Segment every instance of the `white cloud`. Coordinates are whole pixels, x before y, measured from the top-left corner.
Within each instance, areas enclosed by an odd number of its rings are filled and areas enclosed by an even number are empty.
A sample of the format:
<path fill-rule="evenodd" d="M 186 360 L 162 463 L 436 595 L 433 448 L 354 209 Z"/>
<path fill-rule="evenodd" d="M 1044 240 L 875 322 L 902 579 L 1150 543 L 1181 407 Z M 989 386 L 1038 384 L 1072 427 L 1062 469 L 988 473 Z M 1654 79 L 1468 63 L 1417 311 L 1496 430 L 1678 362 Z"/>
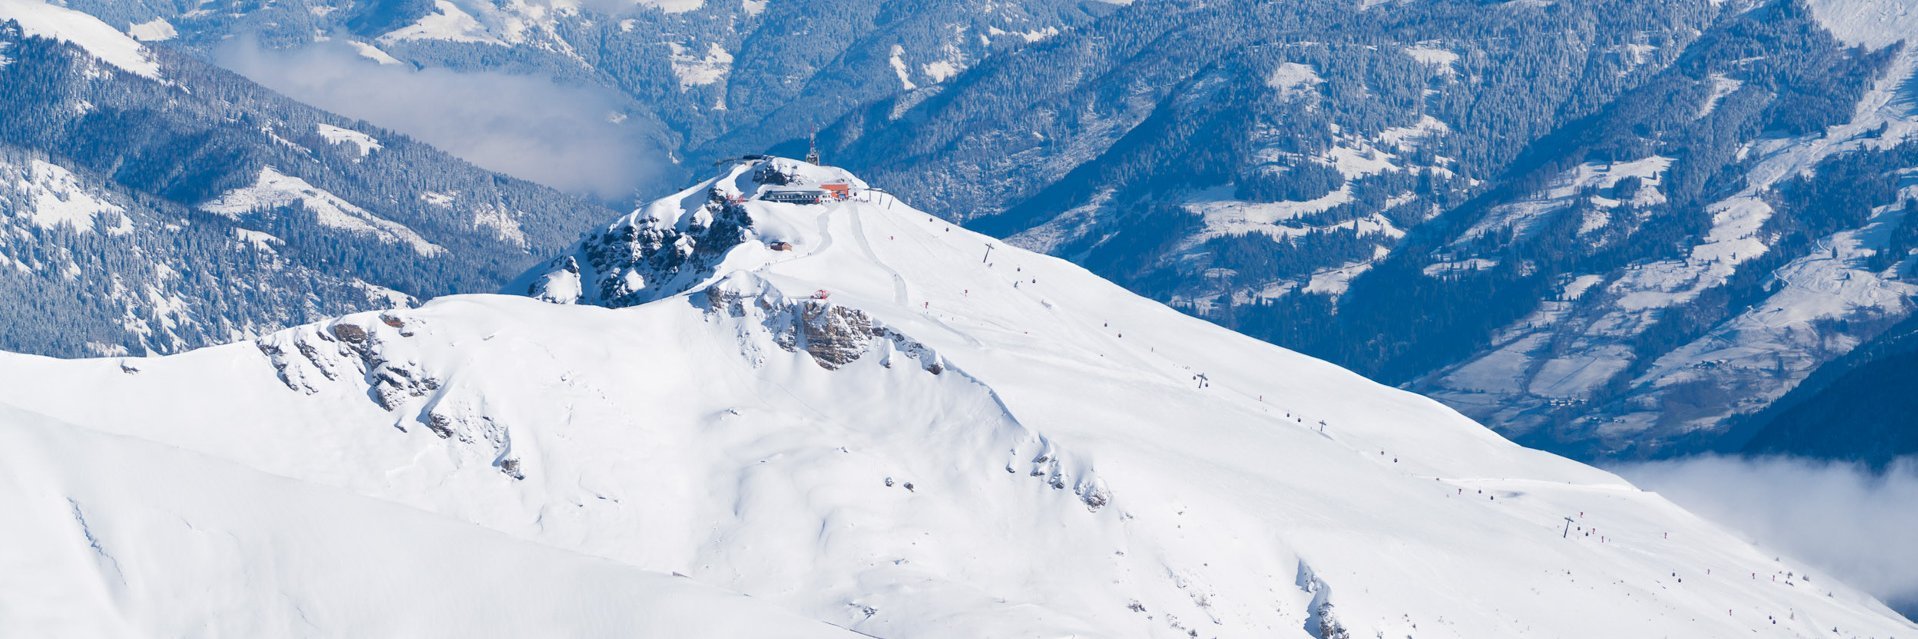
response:
<path fill-rule="evenodd" d="M 1754 458 L 1708 456 L 1679 460 L 1629 464 L 1612 469 L 1645 489 L 1655 491 L 1698 514 L 1744 533 L 1757 543 L 1809 563 L 1874 594 L 1909 616 L 1918 615 L 1918 458 L 1904 458 L 1881 473 L 1860 465 L 1778 457 Z"/>
<path fill-rule="evenodd" d="M 224 44 L 215 54 L 217 63 L 296 100 L 404 133 L 480 166 L 557 188 L 610 200 L 627 198 L 637 190 L 653 191 L 668 161 L 660 136 L 640 118 L 608 117 L 632 107 L 626 99 L 608 90 L 559 84 L 549 78 L 492 72 L 463 72 L 440 68 L 415 69 L 405 65 L 381 65 L 336 40 L 292 50 L 265 50 L 249 39 Z"/>

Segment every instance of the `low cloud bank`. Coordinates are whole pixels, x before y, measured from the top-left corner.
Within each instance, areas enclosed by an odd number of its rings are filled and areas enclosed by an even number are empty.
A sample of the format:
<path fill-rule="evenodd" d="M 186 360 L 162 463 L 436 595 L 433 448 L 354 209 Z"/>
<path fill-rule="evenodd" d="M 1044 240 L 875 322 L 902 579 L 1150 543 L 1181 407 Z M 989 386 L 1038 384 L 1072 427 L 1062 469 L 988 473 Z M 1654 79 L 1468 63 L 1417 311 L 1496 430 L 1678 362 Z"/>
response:
<path fill-rule="evenodd" d="M 1708 456 L 1694 458 L 1624 465 L 1611 469 L 1644 488 L 1661 494 L 1692 511 L 1739 532 L 1763 546 L 1800 559 L 1880 598 L 1907 616 L 1918 620 L 1918 458 L 1903 458 L 1881 474 L 1861 465 L 1779 457 L 1751 458 Z"/>
<path fill-rule="evenodd" d="M 667 152 L 641 119 L 624 119 L 625 100 L 609 90 L 562 85 L 543 77 L 378 64 L 341 42 L 323 42 L 292 50 L 266 50 L 250 39 L 235 39 L 215 51 L 218 64 L 302 102 L 406 134 L 477 165 L 559 189 L 612 201 L 625 200 L 639 190 L 651 191 L 667 165 Z"/>

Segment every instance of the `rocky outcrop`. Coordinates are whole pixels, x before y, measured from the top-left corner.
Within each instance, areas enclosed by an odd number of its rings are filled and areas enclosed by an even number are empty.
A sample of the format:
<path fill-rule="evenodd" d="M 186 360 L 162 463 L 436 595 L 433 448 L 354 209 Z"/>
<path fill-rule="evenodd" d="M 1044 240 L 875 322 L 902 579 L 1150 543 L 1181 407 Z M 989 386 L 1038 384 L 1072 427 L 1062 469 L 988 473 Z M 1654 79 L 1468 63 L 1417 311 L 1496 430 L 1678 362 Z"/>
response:
<path fill-rule="evenodd" d="M 862 311 L 821 300 L 808 300 L 798 305 L 797 314 L 799 345 L 824 368 L 837 369 L 857 359 L 868 350 L 873 340 L 884 335 L 883 331 L 876 329 L 873 320 Z"/>
<path fill-rule="evenodd" d="M 368 393 L 374 402 L 387 410 L 396 410 L 406 399 L 421 397 L 439 388 L 441 382 L 424 371 L 417 362 L 391 360 L 382 346 L 382 332 L 402 337 L 411 336 L 411 331 L 399 317 L 389 314 L 380 317 L 387 330 L 377 331 L 350 319 L 343 319 L 324 326 L 316 325 L 291 329 L 258 341 L 257 346 L 273 366 L 280 380 L 291 389 L 309 394 L 318 393 L 322 382 L 337 380 L 349 374 L 358 374 L 368 387 Z"/>
<path fill-rule="evenodd" d="M 469 402 L 451 402 L 447 394 L 439 394 L 420 414 L 418 420 L 440 438 L 457 441 L 463 444 L 481 446 L 493 452 L 492 465 L 501 472 L 515 479 L 524 479 L 525 475 L 520 460 L 513 455 L 510 430 Z"/>
<path fill-rule="evenodd" d="M 890 328 L 863 310 L 822 299 L 790 299 L 756 276 L 738 273 L 709 287 L 700 294 L 709 313 L 734 318 L 753 318 L 770 333 L 773 343 L 787 352 L 806 352 L 822 369 L 837 370 L 876 350 L 882 342 L 890 347 L 890 351 L 916 360 L 921 368 L 936 375 L 944 372 L 947 368 L 931 348 Z M 880 365 L 891 366 L 894 360 L 888 356 Z"/>
<path fill-rule="evenodd" d="M 401 418 L 393 424 L 404 432 L 414 422 L 440 438 L 481 449 L 499 471 L 518 480 L 525 476 L 520 460 L 512 454 L 510 430 L 486 412 L 483 397 L 449 388 L 421 362 L 410 356 L 398 340 L 413 336 L 418 326 L 401 315 L 389 312 L 373 317 L 368 315 L 350 316 L 328 324 L 312 325 L 287 330 L 256 342 L 275 369 L 280 380 L 290 389 L 311 395 L 320 393 L 328 384 L 350 384 L 357 380 L 370 400 L 385 411 L 400 414 L 417 411 L 411 419 Z"/>
<path fill-rule="evenodd" d="M 582 239 L 576 253 L 552 259 L 531 277 L 522 292 L 526 295 L 554 303 L 598 305 L 615 308 L 634 306 L 690 290 L 711 276 L 726 253 L 748 239 L 753 222 L 743 206 L 715 186 L 707 191 L 706 200 L 692 211 L 674 218 L 656 217 L 642 212 L 629 215 Z"/>

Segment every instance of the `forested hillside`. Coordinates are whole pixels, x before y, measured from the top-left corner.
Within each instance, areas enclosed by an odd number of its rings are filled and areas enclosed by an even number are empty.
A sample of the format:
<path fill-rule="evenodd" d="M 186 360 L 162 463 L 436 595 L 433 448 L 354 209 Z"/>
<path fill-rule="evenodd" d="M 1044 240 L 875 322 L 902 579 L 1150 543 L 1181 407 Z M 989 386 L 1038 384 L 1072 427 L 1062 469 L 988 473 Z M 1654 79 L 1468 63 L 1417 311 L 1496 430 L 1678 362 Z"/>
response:
<path fill-rule="evenodd" d="M 332 116 L 276 95 L 189 56 L 125 43 L 156 62 L 151 76 L 108 65 L 80 44 L 28 35 L 16 22 L 0 23 L 0 113 L 0 197 L 0 244 L 0 286 L 14 303 L 0 335 L 5 349 L 55 355 L 164 352 L 232 340 L 342 311 L 397 305 L 451 292 L 490 291 L 541 253 L 571 241 L 587 220 L 608 214 L 605 208 L 538 186 L 489 173 L 391 132 Z"/>

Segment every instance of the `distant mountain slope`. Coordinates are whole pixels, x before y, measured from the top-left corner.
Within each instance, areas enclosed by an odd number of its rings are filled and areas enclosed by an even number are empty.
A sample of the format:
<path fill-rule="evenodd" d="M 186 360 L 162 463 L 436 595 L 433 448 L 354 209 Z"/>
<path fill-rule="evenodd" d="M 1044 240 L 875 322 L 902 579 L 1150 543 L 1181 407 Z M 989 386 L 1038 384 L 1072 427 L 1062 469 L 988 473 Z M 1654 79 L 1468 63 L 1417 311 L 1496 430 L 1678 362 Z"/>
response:
<path fill-rule="evenodd" d="M 53 355 L 166 352 L 236 339 L 351 310 L 404 305 L 415 299 L 462 291 L 491 290 L 541 253 L 570 241 L 587 220 L 609 215 L 605 209 L 571 196 L 480 170 L 407 138 L 313 110 L 177 52 L 146 49 L 83 13 L 15 0 L 0 8 L 0 113 L 0 188 L 0 244 L 0 288 L 17 303 L 0 333 L 0 348 Z M 91 23 L 98 29 L 50 33 L 79 43 L 30 36 L 50 12 L 73 24 Z M 126 59 L 103 62 L 91 54 L 105 46 L 133 47 L 114 54 L 143 64 L 128 72 Z"/>
<path fill-rule="evenodd" d="M 677 135 L 678 157 L 696 159 L 695 170 L 714 156 L 758 151 L 775 142 L 804 138 L 808 131 L 866 103 L 906 91 L 930 92 L 994 53 L 1048 38 L 1113 10 L 1104 0 L 699 0 L 590 2 L 445 0 L 296 0 L 263 4 L 219 1 L 189 6 L 119 0 L 77 0 L 68 4 L 117 26 L 165 24 L 174 45 L 206 52 L 234 37 L 252 36 L 273 49 L 295 48 L 323 40 L 349 41 L 370 59 L 445 69 L 549 76 L 567 83 L 609 87 L 631 98 L 636 117 L 662 123 Z"/>
<path fill-rule="evenodd" d="M 1918 325 L 1909 320 L 1812 373 L 1805 381 L 1768 408 L 1737 424 L 1746 438 L 1742 451 L 1754 454 L 1784 454 L 1863 462 L 1880 469 L 1902 456 L 1918 455 L 1918 393 L 1912 392 L 1918 378 Z"/>
<path fill-rule="evenodd" d="M 1714 447 L 1734 417 L 1764 408 L 1815 368 L 1905 317 L 1912 307 L 1902 223 L 1915 126 L 1909 89 L 1918 54 L 1897 43 L 1915 8 L 1899 1 L 1392 3 L 1356 10 L 1348 3 L 1210 3 L 1178 11 L 1142 3 L 1057 38 L 980 65 L 929 100 L 896 99 L 856 113 L 824 133 L 832 155 L 910 200 L 1018 244 L 1074 260 L 1133 289 L 1252 335 L 1336 361 L 1381 380 L 1426 392 L 1526 442 L 1583 457 L 1638 457 Z"/>
<path fill-rule="evenodd" d="M 3 448 L 31 490 L 29 525 L 72 559 L 1 572 L 0 584 L 97 583 L 103 555 L 129 564 L 179 543 L 187 557 L 231 557 L 194 528 L 260 521 L 269 531 L 302 530 L 304 503 L 344 515 L 318 530 L 348 566 L 396 562 L 425 585 L 452 545 L 476 545 L 474 577 L 524 569 L 544 584 L 577 570 L 640 591 L 648 581 L 611 568 L 679 574 L 759 604 L 875 637 L 1393 637 L 1896 636 L 1918 631 L 1868 596 L 1735 536 L 1605 472 L 1514 444 L 1434 402 L 1176 312 L 1060 260 L 1023 251 L 909 208 L 836 169 L 776 160 L 742 166 L 610 223 L 526 278 L 552 303 L 507 296 L 450 296 L 415 309 L 356 314 L 234 344 L 160 358 L 63 361 L 0 353 L 0 401 L 84 428 L 154 443 L 127 448 L 51 433 Z M 489 528 L 450 538 L 417 517 L 400 517 L 364 550 L 345 544 L 373 504 L 327 506 L 342 491 Z M 181 587 L 137 593 L 170 616 L 138 619 L 137 631 L 202 614 L 198 583 L 222 584 L 222 563 L 163 581 Z M 183 490 L 154 505 L 98 482 L 91 468 L 145 468 L 188 489 L 205 479 L 221 491 Z M 299 598 L 221 612 L 218 622 L 265 626 L 341 595 L 329 571 Z M 845 184 L 852 198 L 805 205 L 769 201 L 768 195 Z M 174 477 L 158 449 L 222 461 Z M 306 574 L 308 559 L 244 553 L 283 574 Z M 351 634 L 330 606 L 307 634 Z M 491 599 L 442 603 L 469 590 L 411 592 L 438 605 L 490 605 Z M 571 559 L 540 568 L 555 549 L 603 558 L 611 567 Z M 122 527 L 152 522 L 155 540 L 126 540 Z M 138 457 L 125 463 L 91 462 L 92 449 Z M 71 454 L 86 464 L 69 472 L 41 471 Z M 496 531 L 541 554 L 486 541 Z M 221 509 L 187 510 L 204 491 Z M 579 584 L 529 603 L 556 605 Z M 286 478 L 255 487 L 247 472 Z"/>
<path fill-rule="evenodd" d="M 1479 343 L 1470 354 L 1416 378 L 1412 384 L 1534 443 L 1591 455 L 1667 454 L 1712 444 L 1734 416 L 1761 409 L 1817 367 L 1903 317 L 1911 308 L 1904 247 L 1892 239 L 1903 209 L 1899 172 L 1911 164 L 1911 113 L 1892 99 L 1918 59 L 1903 48 L 1855 49 L 1823 32 L 1813 13 L 1785 2 L 1752 10 L 1701 39 L 1671 71 L 1596 117 L 1539 146 L 1548 163 L 1515 183 L 1537 185 L 1488 197 L 1458 212 L 1451 228 L 1402 256 L 1429 277 L 1453 281 L 1435 286 L 1454 290 L 1430 303 L 1453 308 L 1497 291 L 1506 297 L 1438 327 L 1444 344 Z M 1368 291 L 1383 310 L 1400 278 L 1378 277 Z M 1379 313 L 1371 327 L 1390 324 L 1389 313 Z M 1672 103 L 1700 105 L 1693 111 L 1674 110 Z M 1428 363 L 1444 355 L 1427 348 Z"/>
<path fill-rule="evenodd" d="M 230 341 L 343 312 L 411 304 L 411 296 L 287 260 L 278 250 L 282 242 L 223 219 L 201 215 L 167 201 L 127 191 L 98 176 L 70 171 L 39 154 L 0 144 L 0 274 L 0 293 L 12 301 L 0 322 L 0 343 L 6 350 L 66 356 L 164 352 Z"/>

